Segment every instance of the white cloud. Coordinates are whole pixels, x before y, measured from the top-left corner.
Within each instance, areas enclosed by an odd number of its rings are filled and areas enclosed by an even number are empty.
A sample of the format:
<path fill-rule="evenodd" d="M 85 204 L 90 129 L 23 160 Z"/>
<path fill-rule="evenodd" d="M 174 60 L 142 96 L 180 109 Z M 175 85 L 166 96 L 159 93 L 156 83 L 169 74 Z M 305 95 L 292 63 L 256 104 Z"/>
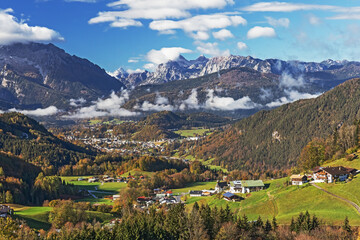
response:
<path fill-rule="evenodd" d="M 175 60 L 180 56 L 178 55 L 186 53 L 190 53 L 192 52 L 191 50 L 179 47 L 173 47 L 169 48 L 163 48 L 159 50 L 154 50 L 154 49 L 148 52 L 146 56 L 146 59 L 152 63 L 159 64 L 164 63 L 170 60 Z"/>
<path fill-rule="evenodd" d="M 242 42 L 238 42 L 237 45 L 238 49 L 243 50 L 247 49 L 249 47 L 245 44 L 247 43 Z"/>
<path fill-rule="evenodd" d="M 130 59 L 129 58 L 128 63 L 137 63 L 140 61 L 137 59 Z"/>
<path fill-rule="evenodd" d="M 154 104 L 149 102 L 150 101 L 144 101 L 140 107 L 139 106 L 135 106 L 134 109 L 137 109 L 143 111 L 172 111 L 175 109 L 169 102 L 167 98 L 160 96 L 162 95 L 157 94 L 155 100 Z"/>
<path fill-rule="evenodd" d="M 212 29 L 216 29 L 225 28 L 231 26 L 246 25 L 247 21 L 240 16 L 230 16 L 223 14 L 214 14 L 210 15 L 199 15 L 181 20 L 177 21 L 171 20 L 160 20 L 151 22 L 149 26 L 152 30 L 156 30 L 160 32 L 181 29 L 187 33 L 191 36 L 196 36 L 196 32 L 206 32 Z"/>
<path fill-rule="evenodd" d="M 214 32 L 212 33 L 214 38 L 218 39 L 223 41 L 224 40 L 228 38 L 233 38 L 234 36 L 229 30 L 225 29 L 221 29 L 220 31 L 216 32 Z"/>
<path fill-rule="evenodd" d="M 113 21 L 110 25 L 111 27 L 126 28 L 130 26 L 142 26 L 142 23 L 139 21 L 138 21 L 131 19 L 120 19 Z"/>
<path fill-rule="evenodd" d="M 91 118 L 105 116 L 122 116 L 126 117 L 130 116 L 134 116 L 138 114 L 137 112 L 130 111 L 126 109 L 122 108 L 122 106 L 129 98 L 128 90 L 122 91 L 120 96 L 116 95 L 113 91 L 109 98 L 103 99 L 99 99 L 92 105 L 87 107 L 83 107 L 78 109 L 74 112 L 64 116 L 64 118 L 77 119 Z"/>
<path fill-rule="evenodd" d="M 301 93 L 295 90 L 285 90 L 286 97 L 282 97 L 279 99 L 274 101 L 267 104 L 265 105 L 268 107 L 276 107 L 289 103 L 302 99 L 308 99 L 315 98 L 321 95 L 322 93 L 311 94 L 309 93 Z"/>
<path fill-rule="evenodd" d="M 281 18 L 277 19 L 270 17 L 265 17 L 270 25 L 274 27 L 283 27 L 288 28 L 290 24 L 290 20 L 287 18 Z"/>
<path fill-rule="evenodd" d="M 194 42 L 197 46 L 196 50 L 200 52 L 200 53 L 209 55 L 214 56 L 228 56 L 230 55 L 230 51 L 228 49 L 224 51 L 219 49 L 218 44 L 217 42 L 211 43 L 206 43 L 198 41 Z"/>
<path fill-rule="evenodd" d="M 208 40 L 210 36 L 209 35 L 207 32 L 201 31 L 199 31 L 195 33 L 190 33 L 190 36 L 195 39 L 198 40 Z"/>
<path fill-rule="evenodd" d="M 321 22 L 320 18 L 319 18 L 316 16 L 312 14 L 311 14 L 309 15 L 308 16 L 308 20 L 311 25 L 317 25 L 321 24 Z"/>
<path fill-rule="evenodd" d="M 247 96 L 241 98 L 236 100 L 230 97 L 219 97 L 214 95 L 214 90 L 209 90 L 207 95 L 207 99 L 205 103 L 205 108 L 213 110 L 225 110 L 230 111 L 240 109 L 253 109 L 259 107 L 260 105 L 255 103 Z"/>
<path fill-rule="evenodd" d="M 64 40 L 59 33 L 51 29 L 45 27 L 35 26 L 30 26 L 26 23 L 22 21 L 18 21 L 11 13 L 13 13 L 13 9 L 8 9 L 4 10 L 0 10 L 0 44 L 9 44 L 17 42 L 31 42 L 29 41 L 37 42 L 41 42 L 60 41 Z"/>
<path fill-rule="evenodd" d="M 222 8 L 230 4 L 234 4 L 234 0 L 196 0 L 198 1 L 190 0 L 171 0 L 173 1 L 165 0 L 121 0 L 111 3 L 107 5 L 115 9 L 122 9 L 118 11 L 113 11 L 99 12 L 97 17 L 95 17 L 89 20 L 90 24 L 105 22 L 115 22 L 121 19 L 150 19 L 155 20 L 157 19 L 180 18 L 191 17 L 189 10 L 194 9 L 207 9 Z M 138 25 L 131 25 L 134 26 L 140 26 Z"/>
<path fill-rule="evenodd" d="M 132 69 L 128 69 L 126 70 L 128 74 L 129 72 L 129 74 L 136 73 L 142 73 L 145 71 L 142 69 L 138 69 L 140 68 L 133 70 Z"/>
<path fill-rule="evenodd" d="M 13 108 L 14 109 L 9 109 L 8 112 L 19 112 L 26 115 L 35 116 L 47 116 L 54 115 L 60 112 L 61 111 L 54 106 L 50 106 L 46 108 L 43 108 L 45 109 L 40 108 L 33 110 L 20 110 Z"/>
<path fill-rule="evenodd" d="M 81 98 L 77 99 L 70 99 L 70 104 L 68 105 L 72 106 L 77 107 L 82 105 L 86 103 L 86 100 L 84 98 Z"/>
<path fill-rule="evenodd" d="M 279 86 L 282 87 L 288 88 L 297 87 L 301 87 L 305 85 L 305 81 L 302 75 L 301 75 L 297 78 L 292 77 L 292 75 L 286 72 L 285 72 L 281 74 Z"/>
<path fill-rule="evenodd" d="M 258 12 L 290 12 L 304 10 L 335 10 L 339 8 L 339 7 L 328 5 L 305 4 L 299 3 L 294 3 L 280 2 L 274 1 L 276 2 L 260 2 L 243 8 L 241 9 L 245 11 Z"/>
<path fill-rule="evenodd" d="M 269 27 L 265 27 L 255 26 L 248 31 L 247 36 L 248 39 L 253 39 L 261 37 L 276 37 L 276 33 L 274 29 Z"/>
<path fill-rule="evenodd" d="M 147 69 L 149 71 L 155 71 L 157 66 L 156 64 L 152 63 L 148 63 L 144 65 L 143 68 Z"/>
<path fill-rule="evenodd" d="M 191 93 L 187 99 L 182 102 L 179 108 L 180 110 L 191 109 L 199 109 L 200 107 L 199 102 L 197 96 L 198 96 L 197 91 L 196 89 L 192 89 Z"/>

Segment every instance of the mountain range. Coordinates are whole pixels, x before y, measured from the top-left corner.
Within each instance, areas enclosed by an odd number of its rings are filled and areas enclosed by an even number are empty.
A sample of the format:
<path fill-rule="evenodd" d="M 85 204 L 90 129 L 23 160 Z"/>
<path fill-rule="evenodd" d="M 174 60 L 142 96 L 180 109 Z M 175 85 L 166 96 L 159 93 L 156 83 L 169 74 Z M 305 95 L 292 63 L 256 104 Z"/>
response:
<path fill-rule="evenodd" d="M 248 116 L 262 109 L 274 108 L 287 103 L 306 98 L 313 98 L 327 91 L 350 78 L 360 77 L 360 63 L 346 60 L 340 61 L 327 60 L 319 63 L 295 61 L 284 61 L 276 59 L 260 59 L 247 56 L 227 56 L 208 58 L 201 56 L 194 60 L 187 60 L 181 55 L 175 60 L 160 64 L 154 72 L 147 71 L 128 74 L 125 70 L 120 69 L 110 75 L 103 69 L 87 60 L 69 54 L 52 44 L 29 43 L 25 44 L 19 43 L 0 47 L 0 110 L 7 110 L 11 108 L 22 109 L 46 108 L 52 106 L 65 112 L 70 110 L 88 113 L 97 108 L 96 116 L 104 116 L 97 110 L 111 106 L 111 110 L 107 116 L 118 109 L 125 108 L 130 111 L 146 113 L 167 110 L 192 112 L 196 111 L 219 112 L 236 118 Z M 128 93 L 117 97 L 109 94 L 113 91 L 117 93 L 127 88 Z M 97 99 L 108 99 L 105 105 Z M 128 116 L 137 114 L 125 112 Z M 81 107 L 89 107 L 82 111 Z M 82 114 L 88 116 L 92 114 Z"/>
<path fill-rule="evenodd" d="M 0 46 L 0 106 L 8 108 L 14 107 L 23 108 L 42 108 L 54 105 L 59 108 L 63 108 L 69 105 L 69 100 L 74 99 L 95 100 L 99 97 L 108 95 L 113 91 L 118 91 L 125 87 L 122 83 L 107 74 L 105 70 L 85 59 L 70 55 L 63 50 L 51 44 L 30 43 L 26 44 L 19 43 L 10 45 Z"/>
<path fill-rule="evenodd" d="M 340 80 L 349 76 L 340 75 L 340 72 L 347 72 L 347 70 L 352 68 L 356 72 L 356 76 L 360 74 L 359 70 L 355 68 L 360 66 L 359 62 L 341 61 L 335 61 L 330 59 L 319 63 L 314 62 L 290 61 L 285 61 L 277 59 L 267 59 L 263 60 L 249 56 L 233 56 L 235 55 L 214 57 L 209 59 L 204 56 L 201 56 L 195 60 L 188 60 L 181 55 L 175 60 L 160 64 L 158 66 L 154 72 L 143 71 L 129 74 L 125 70 L 121 68 L 114 72 L 113 75 L 126 85 L 131 86 L 154 84 L 160 84 L 176 80 L 180 80 L 199 77 L 225 70 L 233 68 L 242 67 L 251 68 L 262 73 L 271 73 L 279 75 L 286 73 L 295 76 L 302 74 L 310 75 L 316 81 L 320 74 L 312 74 L 316 72 L 324 74 L 331 75 L 331 79 L 335 79 Z M 352 72 L 350 77 L 354 77 L 354 72 Z"/>

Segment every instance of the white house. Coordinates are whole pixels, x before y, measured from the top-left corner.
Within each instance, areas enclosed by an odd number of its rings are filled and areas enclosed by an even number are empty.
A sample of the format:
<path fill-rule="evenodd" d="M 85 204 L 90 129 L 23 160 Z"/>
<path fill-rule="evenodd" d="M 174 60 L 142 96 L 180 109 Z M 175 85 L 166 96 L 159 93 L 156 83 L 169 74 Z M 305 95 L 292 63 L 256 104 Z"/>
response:
<path fill-rule="evenodd" d="M 292 185 L 302 185 L 307 182 L 307 177 L 304 175 L 292 175 L 291 177 L 290 175 L 290 180 Z"/>
<path fill-rule="evenodd" d="M 242 181 L 237 180 L 232 182 L 230 188 L 230 192 L 233 193 L 249 193 L 255 191 L 263 190 L 265 186 L 262 180 L 240 180 Z"/>

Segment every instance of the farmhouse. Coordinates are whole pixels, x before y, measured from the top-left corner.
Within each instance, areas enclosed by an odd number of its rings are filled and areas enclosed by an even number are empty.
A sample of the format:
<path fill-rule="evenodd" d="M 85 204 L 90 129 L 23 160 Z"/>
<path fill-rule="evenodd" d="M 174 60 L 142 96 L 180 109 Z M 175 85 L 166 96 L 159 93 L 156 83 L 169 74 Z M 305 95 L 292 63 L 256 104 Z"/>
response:
<path fill-rule="evenodd" d="M 0 205 L 0 217 L 6 218 L 8 216 L 13 214 L 13 208 L 12 210 L 9 206 L 5 205 Z"/>
<path fill-rule="evenodd" d="M 222 192 L 226 189 L 228 188 L 228 184 L 225 182 L 223 182 L 217 181 L 215 188 L 215 191 L 218 193 Z"/>
<path fill-rule="evenodd" d="M 113 195 L 113 201 L 119 200 L 120 199 L 120 195 Z"/>
<path fill-rule="evenodd" d="M 189 191 L 190 197 L 201 197 L 202 195 L 202 191 Z"/>
<path fill-rule="evenodd" d="M 340 166 L 336 167 L 321 167 L 316 170 L 313 172 L 313 176 L 314 182 L 323 182 L 332 183 L 337 180 L 340 181 L 345 181 L 351 175 L 352 175 L 356 174 L 357 170 L 352 168 L 347 168 Z"/>
<path fill-rule="evenodd" d="M 242 188 L 241 181 L 234 181 L 230 183 L 230 192 L 233 193 L 242 193 Z"/>
<path fill-rule="evenodd" d="M 262 180 L 240 180 L 242 181 L 237 180 L 232 182 L 230 188 L 230 192 L 233 193 L 249 193 L 255 191 L 263 190 L 265 186 Z"/>
<path fill-rule="evenodd" d="M 99 181 L 99 179 L 95 177 L 92 177 L 88 179 L 89 184 L 90 183 L 97 182 Z"/>
<path fill-rule="evenodd" d="M 227 192 L 223 194 L 223 198 L 228 201 L 237 201 L 241 199 L 240 197 L 232 193 L 228 192 Z"/>
<path fill-rule="evenodd" d="M 291 177 L 290 175 L 290 180 L 292 185 L 302 185 L 307 182 L 307 177 L 304 175 L 292 175 Z"/>

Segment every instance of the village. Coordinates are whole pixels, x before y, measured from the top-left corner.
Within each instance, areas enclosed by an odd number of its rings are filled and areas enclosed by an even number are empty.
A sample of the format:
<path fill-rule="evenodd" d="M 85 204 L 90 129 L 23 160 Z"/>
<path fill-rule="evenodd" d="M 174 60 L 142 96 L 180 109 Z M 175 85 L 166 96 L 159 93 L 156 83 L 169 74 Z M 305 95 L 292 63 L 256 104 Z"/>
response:
<path fill-rule="evenodd" d="M 184 192 L 178 192 L 174 193 L 173 189 L 164 189 L 160 188 L 154 189 L 150 195 L 138 197 L 134 204 L 134 208 L 145 209 L 153 205 L 170 205 L 180 203 L 186 203 L 187 199 L 195 197 L 208 197 L 216 195 L 225 201 L 232 202 L 238 202 L 244 199 L 249 194 L 267 189 L 271 183 L 266 185 L 262 180 L 240 180 L 228 181 L 226 176 L 223 181 L 217 180 L 211 188 L 207 189 L 195 189 Z M 290 176 L 288 183 L 290 185 L 300 186 L 309 183 L 323 183 L 346 182 L 351 180 L 355 175 L 359 173 L 359 170 L 352 168 L 348 168 L 341 166 L 336 167 L 317 167 L 312 169 L 312 173 L 300 175 L 300 174 Z M 89 183 L 94 183 L 98 182 L 102 184 L 107 183 L 123 183 L 127 184 L 130 181 L 139 181 L 144 180 L 147 176 L 133 176 L 129 174 L 129 176 L 123 177 L 113 177 L 106 175 L 95 177 L 91 177 L 87 178 L 83 177 L 79 177 L 76 181 L 86 181 Z M 105 196 L 104 198 L 114 201 L 121 199 L 121 193 Z M 90 195 L 95 197 L 97 190 L 93 191 L 88 191 Z"/>

